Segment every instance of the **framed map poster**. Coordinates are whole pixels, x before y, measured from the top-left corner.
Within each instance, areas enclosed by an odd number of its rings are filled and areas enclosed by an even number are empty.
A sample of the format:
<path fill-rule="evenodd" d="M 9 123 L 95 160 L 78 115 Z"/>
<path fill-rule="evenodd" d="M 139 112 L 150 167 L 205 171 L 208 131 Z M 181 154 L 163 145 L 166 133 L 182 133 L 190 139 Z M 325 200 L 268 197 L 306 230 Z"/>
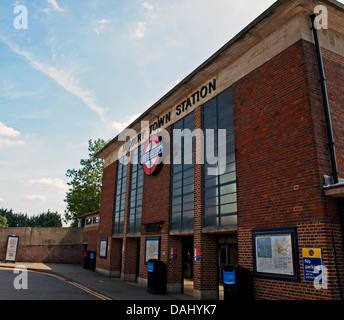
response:
<path fill-rule="evenodd" d="M 299 270 L 298 253 L 296 228 L 278 228 L 276 229 L 269 229 L 253 230 L 252 233 L 254 275 L 288 280 L 300 281 Z"/>
<path fill-rule="evenodd" d="M 16 260 L 17 250 L 18 248 L 19 236 L 9 235 L 8 238 L 7 242 L 7 246 L 5 262 L 15 262 Z"/>
<path fill-rule="evenodd" d="M 108 242 L 108 238 L 101 238 L 100 242 L 99 253 L 99 257 L 102 258 L 107 258 Z"/>
<path fill-rule="evenodd" d="M 155 236 L 157 237 L 148 237 L 146 238 L 145 251 L 145 263 L 147 264 L 149 259 L 155 259 L 159 260 L 160 258 L 160 241 L 161 237 L 159 236 Z"/>

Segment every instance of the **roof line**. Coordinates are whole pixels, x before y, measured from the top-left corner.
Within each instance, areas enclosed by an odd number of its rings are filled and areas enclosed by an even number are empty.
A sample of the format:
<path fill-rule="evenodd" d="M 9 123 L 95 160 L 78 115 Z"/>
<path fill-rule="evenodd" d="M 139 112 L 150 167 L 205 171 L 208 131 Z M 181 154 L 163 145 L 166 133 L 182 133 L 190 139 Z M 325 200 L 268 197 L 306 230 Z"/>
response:
<path fill-rule="evenodd" d="M 184 85 L 191 79 L 199 72 L 205 68 L 226 50 L 236 42 L 245 36 L 249 31 L 255 27 L 262 21 L 272 15 L 276 8 L 278 8 L 282 3 L 290 1 L 290 2 L 294 2 L 294 0 L 278 0 L 268 8 L 249 24 L 230 40 L 206 60 L 174 87 L 169 91 L 150 107 L 144 112 L 135 120 L 126 127 L 129 128 L 138 122 L 165 100 L 173 94 L 180 88 Z M 97 157 L 113 143 L 118 140 L 120 133 L 116 137 L 111 140 L 101 149 L 94 156 Z M 344 10 L 344 5 L 335 0 L 323 0 L 321 1 L 326 2 L 335 7 L 340 8 Z"/>

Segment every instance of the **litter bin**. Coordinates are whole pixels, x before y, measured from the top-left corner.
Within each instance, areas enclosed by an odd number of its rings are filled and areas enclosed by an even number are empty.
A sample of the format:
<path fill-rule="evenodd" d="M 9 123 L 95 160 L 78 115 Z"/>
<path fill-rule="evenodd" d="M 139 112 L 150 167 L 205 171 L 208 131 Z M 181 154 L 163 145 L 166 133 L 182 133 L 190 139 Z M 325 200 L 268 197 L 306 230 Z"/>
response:
<path fill-rule="evenodd" d="M 85 269 L 89 269 L 89 251 L 85 250 L 84 252 L 83 259 L 83 268 Z"/>
<path fill-rule="evenodd" d="M 237 265 L 231 265 L 227 266 L 224 266 L 223 271 L 224 300 L 231 301 L 254 301 L 253 286 L 253 278 L 251 273 L 249 270 Z"/>
<path fill-rule="evenodd" d="M 89 251 L 89 268 L 91 271 L 95 271 L 96 263 L 96 252 L 92 251 Z"/>
<path fill-rule="evenodd" d="M 148 260 L 148 285 L 147 287 L 148 293 L 153 294 L 162 294 L 166 293 L 167 271 L 166 266 L 163 262 L 156 259 L 152 259 Z"/>

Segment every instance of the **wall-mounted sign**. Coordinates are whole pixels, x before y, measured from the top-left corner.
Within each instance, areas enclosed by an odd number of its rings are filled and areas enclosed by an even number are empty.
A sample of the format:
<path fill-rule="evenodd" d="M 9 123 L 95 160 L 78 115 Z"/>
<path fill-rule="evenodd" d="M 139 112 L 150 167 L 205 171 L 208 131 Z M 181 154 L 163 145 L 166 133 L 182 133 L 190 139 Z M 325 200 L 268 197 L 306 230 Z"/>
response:
<path fill-rule="evenodd" d="M 195 261 L 200 261 L 200 249 L 195 249 L 197 248 L 194 249 L 195 253 Z"/>
<path fill-rule="evenodd" d="M 201 87 L 197 90 L 193 92 L 177 105 L 173 107 L 167 112 L 164 114 L 158 115 L 153 123 L 149 123 L 147 120 L 147 127 L 141 128 L 141 132 L 134 136 L 130 136 L 130 140 L 123 145 L 120 149 L 118 153 L 119 154 L 118 158 L 123 157 L 127 152 L 127 151 L 135 149 L 139 145 L 141 145 L 148 135 L 156 134 L 158 130 L 166 128 L 179 120 L 184 117 L 186 112 L 192 112 L 197 106 L 204 104 L 208 100 L 213 97 L 217 90 L 217 79 L 215 78 L 209 81 L 208 81 Z M 144 119 L 141 123 L 142 126 L 142 122 L 146 122 Z M 144 129 L 148 131 L 142 130 Z"/>
<path fill-rule="evenodd" d="M 314 283 L 315 279 L 320 275 L 320 268 L 315 267 L 322 266 L 322 253 L 321 248 L 303 248 L 302 251 L 303 262 L 304 272 L 304 279 L 306 282 L 310 282 Z"/>
<path fill-rule="evenodd" d="M 171 248 L 171 258 L 174 259 L 178 258 L 178 249 L 176 248 Z"/>
<path fill-rule="evenodd" d="M 108 241 L 108 238 L 101 238 L 100 242 L 99 257 L 102 258 L 107 258 Z"/>
<path fill-rule="evenodd" d="M 157 174 L 162 164 L 160 160 L 161 155 L 162 157 L 163 149 L 163 145 L 161 139 L 157 135 L 154 135 L 150 136 L 145 145 L 142 156 L 141 157 L 141 161 L 140 161 L 146 174 L 149 175 Z"/>
<path fill-rule="evenodd" d="M 145 263 L 147 264 L 149 259 L 155 259 L 159 260 L 160 258 L 160 240 L 161 240 L 160 236 L 155 236 L 157 237 L 148 237 L 146 238 L 145 253 Z"/>
<path fill-rule="evenodd" d="M 16 260 L 17 250 L 18 248 L 19 236 L 9 235 L 8 237 L 7 244 L 7 248 L 5 261 L 8 262 L 15 262 Z"/>
<path fill-rule="evenodd" d="M 298 254 L 296 228 L 282 228 L 258 230 L 252 230 L 253 251 L 254 273 L 257 276 L 262 276 L 276 278 L 282 278 L 288 280 L 292 280 L 299 281 L 299 271 Z"/>

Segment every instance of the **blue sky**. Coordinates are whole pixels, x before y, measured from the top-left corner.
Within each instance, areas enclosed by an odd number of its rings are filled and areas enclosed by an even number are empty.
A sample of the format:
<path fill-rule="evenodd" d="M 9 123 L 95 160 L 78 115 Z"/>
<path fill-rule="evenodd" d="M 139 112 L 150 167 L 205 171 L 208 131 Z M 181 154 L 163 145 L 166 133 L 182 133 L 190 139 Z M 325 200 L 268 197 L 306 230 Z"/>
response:
<path fill-rule="evenodd" d="M 0 6 L 0 207 L 31 215 L 35 215 L 48 210 L 57 211 L 62 215 L 65 208 L 64 201 L 68 180 L 65 176 L 67 169 L 79 168 L 79 160 L 88 156 L 88 139 L 109 139 L 115 136 L 129 123 L 141 114 L 254 19 L 276 1 L 272 0 L 243 0 L 239 1 L 225 0 L 37 0 L 1 0 Z M 13 12 L 17 5 L 24 5 L 28 11 L 28 29 L 18 29 L 14 28 L 14 20 L 18 15 Z"/>

